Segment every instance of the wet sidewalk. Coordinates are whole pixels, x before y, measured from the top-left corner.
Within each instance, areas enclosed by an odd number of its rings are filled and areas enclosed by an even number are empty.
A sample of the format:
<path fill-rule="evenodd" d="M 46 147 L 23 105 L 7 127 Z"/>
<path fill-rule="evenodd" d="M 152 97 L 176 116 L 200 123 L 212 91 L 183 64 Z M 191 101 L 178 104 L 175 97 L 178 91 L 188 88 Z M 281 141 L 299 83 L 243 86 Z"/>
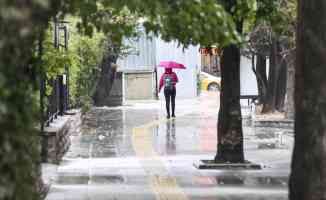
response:
<path fill-rule="evenodd" d="M 49 200 L 146 200 L 159 199 L 184 200 L 188 199 L 197 200 L 209 200 L 244 199 L 248 200 L 275 199 L 287 199 L 287 185 L 292 145 L 280 140 L 280 135 L 260 131 L 256 133 L 251 127 L 244 127 L 245 145 L 245 153 L 246 159 L 263 165 L 263 170 L 199 170 L 192 166 L 197 160 L 214 158 L 216 150 L 216 128 L 218 101 L 215 93 L 207 93 L 197 99 L 177 101 L 177 118 L 173 120 L 165 120 L 164 107 L 161 102 L 132 102 L 128 105 L 117 108 L 100 108 L 94 109 L 86 116 L 81 133 L 72 137 L 72 145 L 58 169 L 47 198 Z"/>

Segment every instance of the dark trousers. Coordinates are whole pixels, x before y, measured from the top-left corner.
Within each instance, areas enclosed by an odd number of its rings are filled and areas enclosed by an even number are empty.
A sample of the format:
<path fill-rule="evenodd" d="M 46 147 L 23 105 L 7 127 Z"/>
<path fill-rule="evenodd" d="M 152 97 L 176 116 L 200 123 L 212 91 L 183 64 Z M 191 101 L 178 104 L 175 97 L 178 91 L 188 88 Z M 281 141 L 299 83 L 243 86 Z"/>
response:
<path fill-rule="evenodd" d="M 172 90 L 168 89 L 165 88 L 164 90 L 164 94 L 166 102 L 166 107 L 167 115 L 170 116 L 170 103 L 171 101 L 172 112 L 172 116 L 176 115 L 175 114 L 175 100 L 176 94 L 176 90 L 174 87 Z"/>

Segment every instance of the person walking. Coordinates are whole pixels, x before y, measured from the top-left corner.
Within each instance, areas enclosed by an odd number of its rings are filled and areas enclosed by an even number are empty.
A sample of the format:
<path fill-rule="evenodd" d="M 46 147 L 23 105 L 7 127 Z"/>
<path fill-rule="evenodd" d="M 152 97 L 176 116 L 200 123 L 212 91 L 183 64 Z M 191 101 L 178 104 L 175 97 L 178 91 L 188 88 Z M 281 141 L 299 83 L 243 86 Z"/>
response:
<path fill-rule="evenodd" d="M 176 83 L 178 82 L 178 78 L 175 72 L 172 71 L 172 68 L 165 68 L 165 72 L 162 75 L 160 79 L 159 86 L 159 93 L 163 87 L 164 85 L 164 93 L 166 104 L 167 119 L 171 118 L 170 117 L 170 103 L 171 101 L 172 114 L 172 118 L 175 118 L 175 106 L 176 88 Z"/>

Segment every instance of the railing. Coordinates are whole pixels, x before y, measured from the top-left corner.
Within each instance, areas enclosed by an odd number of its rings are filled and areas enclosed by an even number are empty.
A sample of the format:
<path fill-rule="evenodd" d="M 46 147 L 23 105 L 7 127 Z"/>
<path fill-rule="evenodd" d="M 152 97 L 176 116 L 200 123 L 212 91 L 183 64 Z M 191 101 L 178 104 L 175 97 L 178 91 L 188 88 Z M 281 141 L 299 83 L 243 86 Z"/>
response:
<path fill-rule="evenodd" d="M 69 101 L 68 103 L 69 95 L 69 90 L 67 82 L 67 75 L 66 74 L 58 76 L 56 78 L 49 81 L 48 82 L 48 86 L 44 86 L 46 87 L 50 87 L 52 88 L 52 92 L 47 98 L 48 102 L 47 107 L 45 110 L 44 122 L 43 122 L 45 126 L 49 126 L 51 122 L 56 119 L 59 115 L 64 115 L 67 110 L 68 110 L 69 106 Z M 45 93 L 43 93 L 43 94 L 45 98 Z"/>
<path fill-rule="evenodd" d="M 43 133 L 44 126 L 49 126 L 51 122 L 52 122 L 60 115 L 64 115 L 69 108 L 69 67 L 65 65 L 65 72 L 58 76 L 49 80 L 47 78 L 45 75 L 42 77 L 40 90 L 41 114 L 42 115 L 41 120 L 41 128 Z M 54 20 L 54 46 L 59 50 L 63 47 L 66 51 L 68 48 L 68 29 L 67 22 Z M 52 88 L 51 94 L 47 97 L 46 92 L 48 87 Z M 60 34 L 62 30 L 63 34 L 63 43 L 61 40 L 62 38 Z M 47 99 L 47 103 L 44 102 L 45 99 Z"/>

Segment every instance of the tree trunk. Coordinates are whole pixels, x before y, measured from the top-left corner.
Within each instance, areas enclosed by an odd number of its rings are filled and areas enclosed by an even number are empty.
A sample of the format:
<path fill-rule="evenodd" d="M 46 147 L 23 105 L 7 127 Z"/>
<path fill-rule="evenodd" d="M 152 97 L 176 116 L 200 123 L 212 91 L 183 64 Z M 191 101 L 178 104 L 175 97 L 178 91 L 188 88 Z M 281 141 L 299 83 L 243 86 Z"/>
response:
<path fill-rule="evenodd" d="M 240 102 L 240 49 L 236 45 L 232 44 L 224 48 L 223 53 L 221 60 L 221 75 L 222 79 L 220 101 L 220 107 L 218 119 L 218 139 L 217 154 L 215 157 L 215 162 L 228 162 L 239 163 L 244 162 L 243 143 L 242 122 Z"/>
<path fill-rule="evenodd" d="M 258 89 L 259 95 L 259 101 L 262 105 L 263 104 L 266 102 L 267 90 L 267 81 L 266 64 L 266 57 L 262 55 L 257 55 L 257 60 L 255 73 L 256 75 Z"/>
<path fill-rule="evenodd" d="M 280 66 L 281 67 L 279 73 L 279 75 L 277 81 L 276 97 L 274 98 L 276 99 L 275 106 L 276 110 L 277 110 L 280 112 L 284 112 L 284 105 L 286 93 L 286 89 L 287 73 L 287 64 L 285 60 L 283 60 Z"/>
<path fill-rule="evenodd" d="M 295 111 L 294 106 L 294 95 L 295 79 L 295 75 L 294 56 L 294 52 L 291 52 L 290 55 L 288 55 L 286 59 L 287 65 L 287 84 L 285 106 L 285 115 L 287 119 L 294 119 L 294 115 Z"/>
<path fill-rule="evenodd" d="M 215 162 L 225 162 L 240 163 L 244 162 L 243 142 L 242 119 L 240 101 L 240 60 L 241 56 L 239 47 L 234 44 L 230 44 L 223 49 L 221 60 L 221 82 L 220 105 L 218 120 L 217 135 L 218 140 L 217 143 L 217 153 L 215 157 Z M 222 2 L 226 11 L 228 11 L 231 15 L 235 15 L 234 7 L 237 5 L 237 0 L 223 0 Z M 237 32 L 242 33 L 242 21 L 236 21 Z"/>
<path fill-rule="evenodd" d="M 270 59 L 270 63 L 268 79 L 267 96 L 266 102 L 263 106 L 262 113 L 266 113 L 273 112 L 276 110 L 276 106 L 277 98 L 276 100 L 277 92 L 277 86 L 281 68 L 280 59 L 281 61 L 280 54 L 279 56 L 280 49 L 278 40 L 274 37 L 272 42 Z"/>
<path fill-rule="evenodd" d="M 289 194 L 290 200 L 318 200 L 325 199 L 326 195 L 326 107 L 326 50 L 325 46 L 326 42 L 326 1 L 322 0 L 307 1 L 299 0 L 298 23 L 297 38 L 295 94 L 295 144 L 293 153 L 289 186 Z"/>
<path fill-rule="evenodd" d="M 101 66 L 101 72 L 99 80 L 96 86 L 95 94 L 94 94 L 93 98 L 95 106 L 109 106 L 109 101 L 110 93 L 115 78 L 116 70 L 116 63 L 118 58 L 119 57 L 110 55 L 106 55 L 103 60 Z"/>

